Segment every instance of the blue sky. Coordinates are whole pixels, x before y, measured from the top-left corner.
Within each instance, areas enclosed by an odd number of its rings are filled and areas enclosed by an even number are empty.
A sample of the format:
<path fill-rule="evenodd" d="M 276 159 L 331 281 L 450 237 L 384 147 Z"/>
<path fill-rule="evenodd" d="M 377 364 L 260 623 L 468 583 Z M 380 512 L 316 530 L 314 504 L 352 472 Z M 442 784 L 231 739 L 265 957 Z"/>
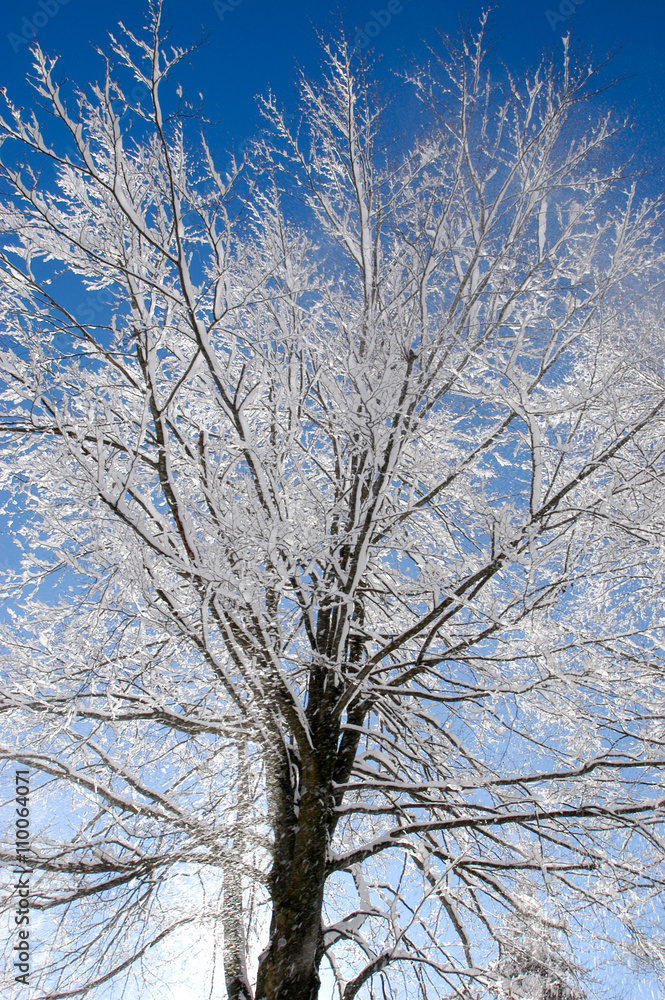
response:
<path fill-rule="evenodd" d="M 401 52 L 423 56 L 422 38 L 431 38 L 434 26 L 455 33 L 460 17 L 473 24 L 484 4 L 481 0 L 355 0 L 291 0 L 287 3 L 259 0 L 165 0 L 165 24 L 172 26 L 174 42 L 189 44 L 204 38 L 183 81 L 187 90 L 204 93 L 204 112 L 216 125 L 221 145 L 239 144 L 258 127 L 254 96 L 270 87 L 286 104 L 292 102 L 295 65 L 314 73 L 319 59 L 316 31 L 330 32 L 343 19 L 353 33 L 367 25 L 375 54 L 380 57 L 379 72 L 387 74 L 398 63 Z M 633 108 L 646 134 L 658 145 L 665 120 L 665 5 L 654 0 L 497 0 L 493 15 L 498 55 L 515 71 L 537 60 L 544 49 L 556 47 L 562 34 L 573 26 L 573 37 L 600 56 L 616 48 L 615 73 L 624 77 L 611 98 L 621 108 Z M 20 104 L 31 100 L 25 78 L 30 66 L 28 38 L 35 33 L 46 52 L 62 56 L 61 73 L 81 84 L 101 72 L 94 46 L 105 46 L 107 34 L 121 20 L 136 30 L 144 18 L 141 0 L 116 0 L 100 5 L 78 0 L 0 0 L 3 13 L 0 43 L 0 80 Z"/>

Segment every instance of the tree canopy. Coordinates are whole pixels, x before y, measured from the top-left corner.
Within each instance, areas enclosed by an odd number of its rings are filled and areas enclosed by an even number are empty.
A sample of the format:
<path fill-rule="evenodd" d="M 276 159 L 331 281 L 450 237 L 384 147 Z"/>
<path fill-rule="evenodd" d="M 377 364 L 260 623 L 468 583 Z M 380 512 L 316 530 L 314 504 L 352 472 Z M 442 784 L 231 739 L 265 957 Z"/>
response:
<path fill-rule="evenodd" d="M 156 5 L 145 31 L 112 37 L 103 82 L 76 92 L 57 82 L 53 63 L 35 46 L 36 111 L 8 105 L 3 120 L 0 282 L 3 485 L 23 562 L 3 583 L 17 610 L 3 642 L 0 758 L 33 774 L 32 933 L 43 936 L 30 981 L 41 997 L 107 997 L 134 981 L 142 997 L 161 996 L 160 973 L 172 949 L 207 942 L 199 960 L 222 969 L 229 1000 L 316 1000 L 323 969 L 340 996 L 483 997 L 506 995 L 583 997 L 576 970 L 600 953 L 660 967 L 663 939 L 657 908 L 662 877 L 664 439 L 662 210 L 612 159 L 613 120 L 596 102 L 602 72 L 564 51 L 520 79 L 488 62 L 482 33 L 432 44 L 429 63 L 404 74 L 414 127 L 397 138 L 369 67 L 344 39 L 325 45 L 321 78 L 301 78 L 301 109 L 290 116 L 271 95 L 262 102 L 267 126 L 243 161 L 218 165 L 173 80 L 186 50 L 165 46 Z M 12 827 L 0 856 L 15 861 Z"/>

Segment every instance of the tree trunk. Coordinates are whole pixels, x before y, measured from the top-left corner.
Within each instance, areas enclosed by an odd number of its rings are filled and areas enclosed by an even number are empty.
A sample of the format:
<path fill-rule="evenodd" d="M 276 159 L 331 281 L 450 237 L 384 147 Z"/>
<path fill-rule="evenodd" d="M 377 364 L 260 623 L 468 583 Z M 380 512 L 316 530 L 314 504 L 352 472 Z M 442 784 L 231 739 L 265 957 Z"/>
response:
<path fill-rule="evenodd" d="M 239 872 L 224 872 L 223 897 L 224 964 L 227 1000 L 251 1000 L 252 992 L 247 973 L 245 958 L 246 947 L 243 920 L 242 884 Z"/>
<path fill-rule="evenodd" d="M 326 872 L 328 795 L 325 788 L 317 781 L 305 789 L 297 805 L 291 788 L 288 795 L 282 795 L 282 806 L 275 820 L 275 849 L 271 879 L 272 913 L 269 945 L 260 957 L 255 1000 L 317 1000 L 320 983 L 318 968 L 322 954 L 321 943 L 321 913 Z"/>
<path fill-rule="evenodd" d="M 335 808 L 341 804 L 343 795 L 337 787 L 348 779 L 355 757 L 367 706 L 357 703 L 348 714 L 349 726 L 342 735 L 340 723 L 333 710 L 341 692 L 334 679 L 322 670 L 312 670 L 308 693 L 307 718 L 313 744 L 300 748 L 302 756 L 285 760 L 274 775 L 270 794 L 274 834 L 274 852 L 271 879 L 272 914 L 269 943 L 259 961 L 255 1000 L 317 1000 L 320 984 L 319 967 L 323 954 L 322 910 L 327 869 L 328 847 L 338 819 Z M 320 644 L 326 646 L 323 637 L 319 636 Z"/>

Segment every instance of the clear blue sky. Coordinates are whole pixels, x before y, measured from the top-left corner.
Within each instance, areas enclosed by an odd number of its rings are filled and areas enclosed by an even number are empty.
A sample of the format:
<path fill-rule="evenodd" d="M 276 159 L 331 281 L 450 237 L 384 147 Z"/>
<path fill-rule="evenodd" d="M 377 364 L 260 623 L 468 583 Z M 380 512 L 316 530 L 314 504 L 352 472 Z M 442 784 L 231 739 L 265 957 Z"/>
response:
<path fill-rule="evenodd" d="M 352 32 L 374 21 L 372 46 L 376 55 L 381 55 L 380 72 L 387 72 L 397 64 L 401 52 L 422 56 L 422 38 L 432 37 L 433 26 L 454 33 L 461 16 L 473 24 L 483 6 L 482 0 L 390 0 L 394 12 L 386 25 L 388 0 L 289 0 L 217 0 L 218 13 L 212 0 L 165 0 L 165 24 L 172 25 L 174 42 L 189 44 L 205 37 L 183 82 L 192 92 L 203 92 L 206 117 L 218 123 L 219 144 L 240 143 L 258 127 L 254 96 L 270 87 L 287 105 L 293 97 L 294 66 L 314 73 L 319 59 L 316 29 L 325 32 L 339 24 L 340 14 Z M 625 77 L 612 97 L 621 108 L 631 108 L 641 121 L 645 143 L 653 142 L 653 150 L 661 146 L 665 114 L 665 4 L 658 0 L 525 0 L 497 0 L 493 14 L 498 55 L 515 71 L 537 60 L 543 50 L 559 44 L 560 36 L 574 23 L 573 37 L 600 55 L 619 48 L 614 72 Z M 100 73 L 100 63 L 93 46 L 105 46 L 107 34 L 121 20 L 136 30 L 144 19 L 142 0 L 112 0 L 102 5 L 85 0 L 0 0 L 2 32 L 0 39 L 0 81 L 21 104 L 30 100 L 25 80 L 31 61 L 25 38 L 35 31 L 45 52 L 62 55 L 61 73 L 80 84 Z M 373 10 L 384 23 L 376 35 Z"/>

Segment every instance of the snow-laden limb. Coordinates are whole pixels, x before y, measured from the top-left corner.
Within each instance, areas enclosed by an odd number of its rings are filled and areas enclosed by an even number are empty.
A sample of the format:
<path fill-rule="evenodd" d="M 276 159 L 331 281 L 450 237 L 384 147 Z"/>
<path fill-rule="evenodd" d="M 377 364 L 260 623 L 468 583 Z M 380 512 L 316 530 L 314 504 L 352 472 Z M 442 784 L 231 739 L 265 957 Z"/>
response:
<path fill-rule="evenodd" d="M 658 967 L 663 945 L 654 902 L 663 885 L 663 714 L 662 595 L 664 418 L 661 209 L 625 186 L 608 158 L 614 125 L 594 114 L 582 128 L 578 112 L 596 79 L 586 66 L 542 66 L 524 81 L 492 78 L 479 35 L 411 81 L 423 107 L 413 134 L 390 146 L 369 82 L 344 43 L 328 46 L 323 81 L 302 80 L 301 119 L 287 118 L 271 97 L 262 105 L 272 128 L 244 164 L 216 167 L 208 142 L 188 134 L 166 88 L 184 52 L 162 52 L 158 5 L 146 34 L 113 41 L 105 82 L 73 97 L 55 83 L 52 63 L 35 49 L 37 87 L 64 133 L 9 105 L 3 123 L 5 197 L 0 211 L 3 355 L 3 483 L 23 554 L 22 568 L 2 583 L 15 612 L 2 659 L 2 760 L 31 770 L 35 811 L 33 901 L 49 943 L 34 974 L 40 996 L 108 996 L 113 983 L 159 976 L 160 943 L 208 933 L 231 1000 L 314 1000 L 324 960 L 333 968 L 342 1000 L 366 994 L 378 977 L 412 997 L 475 997 L 548 988 L 560 976 L 565 997 L 579 996 L 575 943 L 606 942 Z M 138 106 L 123 99 L 121 78 L 127 71 L 147 89 Z M 79 288 L 106 302 L 90 322 Z M 11 832 L 0 856 L 13 859 Z"/>

